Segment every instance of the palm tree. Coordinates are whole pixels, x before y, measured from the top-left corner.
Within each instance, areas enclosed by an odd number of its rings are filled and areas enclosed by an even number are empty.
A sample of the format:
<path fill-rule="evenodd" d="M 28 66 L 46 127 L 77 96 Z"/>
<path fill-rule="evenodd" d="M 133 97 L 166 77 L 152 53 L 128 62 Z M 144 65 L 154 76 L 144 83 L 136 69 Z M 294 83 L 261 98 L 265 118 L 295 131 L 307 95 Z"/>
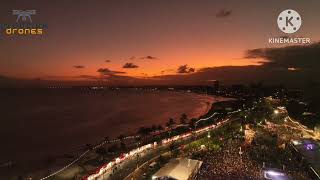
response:
<path fill-rule="evenodd" d="M 190 128 L 194 129 L 195 127 L 196 121 L 198 121 L 194 118 L 192 118 L 189 123 Z"/>
<path fill-rule="evenodd" d="M 151 129 L 150 128 L 146 128 L 142 126 L 142 127 L 139 128 L 138 132 L 139 134 L 144 136 L 148 135 L 151 131 Z"/>
<path fill-rule="evenodd" d="M 173 125 L 176 124 L 173 118 L 169 118 L 169 121 L 165 124 L 170 128 L 172 128 Z"/>
<path fill-rule="evenodd" d="M 157 128 L 159 131 L 163 130 L 163 127 L 160 125 L 159 124 Z"/>
<path fill-rule="evenodd" d="M 109 136 L 106 136 L 104 139 L 104 140 L 107 144 L 110 140 Z"/>
<path fill-rule="evenodd" d="M 185 124 L 187 120 L 187 115 L 184 113 L 183 113 L 180 118 L 180 122 L 181 124 Z"/>
<path fill-rule="evenodd" d="M 118 137 L 118 139 L 122 142 L 124 140 L 125 136 L 122 134 L 121 133 Z"/>

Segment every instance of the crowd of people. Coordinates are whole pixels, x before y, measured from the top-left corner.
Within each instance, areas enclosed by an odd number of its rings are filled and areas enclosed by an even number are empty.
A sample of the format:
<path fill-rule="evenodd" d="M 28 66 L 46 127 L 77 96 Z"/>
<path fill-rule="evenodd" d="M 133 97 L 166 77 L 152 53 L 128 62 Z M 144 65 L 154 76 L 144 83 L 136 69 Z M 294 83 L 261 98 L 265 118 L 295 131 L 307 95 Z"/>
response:
<path fill-rule="evenodd" d="M 200 158 L 203 163 L 199 171 L 195 177 L 198 180 L 224 179 L 264 179 L 263 174 L 263 168 L 275 168 L 283 171 L 290 177 L 294 179 L 310 179 L 305 167 L 298 161 L 288 145 L 279 140 L 278 136 L 289 135 L 282 132 L 284 131 L 278 131 L 276 133 L 259 129 L 259 135 L 254 137 L 254 139 L 251 143 L 247 143 L 241 138 L 230 138 L 224 141 L 219 151 L 207 151 L 200 154 L 204 154 Z"/>
<path fill-rule="evenodd" d="M 262 172 L 262 165 L 250 159 L 248 152 L 243 148 L 240 152 L 240 147 L 242 143 L 240 139 L 234 139 L 231 141 L 227 141 L 222 147 L 221 151 L 217 152 L 208 151 L 201 159 L 203 163 L 198 173 L 195 178 L 199 180 L 212 179 L 222 180 L 231 179 L 263 179 Z"/>
<path fill-rule="evenodd" d="M 255 143 L 250 146 L 249 154 L 251 159 L 258 162 L 265 162 L 265 167 L 270 168 L 268 167 L 274 168 L 283 169 L 289 177 L 291 177 L 294 179 L 299 179 L 303 180 L 306 179 L 310 179 L 308 174 L 307 169 L 302 162 L 297 159 L 298 155 L 293 153 L 293 149 L 290 147 L 289 143 L 285 143 L 280 137 L 287 136 L 293 136 L 290 134 L 285 134 L 289 132 L 277 130 L 277 134 L 269 133 L 271 132 L 260 131 L 260 137 L 256 137 Z"/>

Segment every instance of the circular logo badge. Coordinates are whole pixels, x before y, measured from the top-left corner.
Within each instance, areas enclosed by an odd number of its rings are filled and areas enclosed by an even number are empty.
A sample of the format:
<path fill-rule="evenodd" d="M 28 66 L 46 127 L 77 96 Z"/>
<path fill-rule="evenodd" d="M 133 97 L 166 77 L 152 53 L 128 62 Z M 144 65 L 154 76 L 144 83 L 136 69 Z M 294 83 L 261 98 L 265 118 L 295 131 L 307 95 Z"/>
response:
<path fill-rule="evenodd" d="M 294 10 L 288 9 L 281 12 L 278 17 L 277 22 L 279 29 L 285 33 L 292 34 L 290 33 L 294 33 L 299 30 L 300 26 L 301 28 L 302 21 L 301 17 L 298 12 L 297 12 Z"/>

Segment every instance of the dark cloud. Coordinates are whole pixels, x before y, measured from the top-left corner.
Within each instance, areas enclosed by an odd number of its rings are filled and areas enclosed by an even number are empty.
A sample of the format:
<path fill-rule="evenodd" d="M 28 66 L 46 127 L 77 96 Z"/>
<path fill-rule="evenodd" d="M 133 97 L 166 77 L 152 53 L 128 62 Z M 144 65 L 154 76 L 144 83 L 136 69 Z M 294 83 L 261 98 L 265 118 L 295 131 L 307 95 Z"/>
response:
<path fill-rule="evenodd" d="M 106 75 L 110 76 L 120 74 L 125 74 L 125 72 L 119 71 L 113 71 L 107 68 L 100 68 L 96 71 L 102 75 Z"/>
<path fill-rule="evenodd" d="M 154 77 L 161 80 L 161 83 L 173 84 L 184 85 L 206 85 L 211 84 L 210 80 L 214 79 L 220 81 L 223 85 L 230 84 L 247 84 L 255 82 L 264 82 L 267 84 L 278 84 L 283 83 L 293 85 L 291 84 L 299 85 L 303 80 L 307 79 L 305 74 L 301 74 L 300 71 L 289 71 L 286 69 L 278 69 L 268 68 L 261 66 L 255 65 L 257 66 L 231 66 L 213 67 L 209 67 L 200 69 L 193 73 L 183 74 L 165 75 Z"/>
<path fill-rule="evenodd" d="M 154 60 L 159 58 L 152 56 L 148 55 L 150 56 L 146 56 L 139 58 L 141 59 Z"/>
<path fill-rule="evenodd" d="M 289 46 L 277 48 L 264 48 L 252 49 L 247 51 L 245 57 L 248 58 L 260 58 L 266 61 L 259 62 L 264 66 L 282 68 L 286 69 L 291 67 L 295 68 L 299 68 L 303 69 L 304 68 L 309 69 L 320 68 L 320 63 L 319 59 L 320 55 L 320 42 L 307 45 L 303 45 Z"/>
<path fill-rule="evenodd" d="M 105 62 L 109 63 L 110 62 L 112 61 L 110 60 L 105 60 Z"/>
<path fill-rule="evenodd" d="M 132 63 L 128 63 L 124 64 L 122 68 L 138 68 L 139 66 Z"/>
<path fill-rule="evenodd" d="M 216 15 L 217 18 L 224 18 L 230 16 L 232 13 L 232 11 L 230 10 L 223 9 L 219 11 Z"/>
<path fill-rule="evenodd" d="M 82 69 L 86 67 L 82 65 L 74 65 L 76 66 L 72 66 L 77 69 Z"/>
<path fill-rule="evenodd" d="M 248 84 L 256 82 L 262 82 L 265 84 L 283 84 L 292 87 L 303 87 L 310 83 L 320 83 L 318 77 L 320 65 L 319 56 L 320 58 L 320 43 L 314 43 L 314 44 L 295 46 L 291 46 L 275 48 L 261 48 L 248 50 L 246 53 L 246 58 L 257 58 L 262 65 L 238 66 L 209 67 L 196 70 L 196 72 L 187 74 L 164 75 L 153 77 L 156 79 L 160 79 L 159 83 L 194 85 L 195 84 L 207 84 L 211 82 L 209 80 L 215 79 L 220 81 L 224 84 L 242 84 L 240 83 Z M 179 71 L 183 73 L 188 72 L 188 66 L 184 65 L 179 67 Z"/>
<path fill-rule="evenodd" d="M 184 65 L 182 65 L 178 67 L 177 72 L 177 73 L 181 73 L 179 74 L 184 73 L 191 73 L 195 72 L 195 69 L 193 68 L 188 67 L 188 65 L 186 64 Z"/>

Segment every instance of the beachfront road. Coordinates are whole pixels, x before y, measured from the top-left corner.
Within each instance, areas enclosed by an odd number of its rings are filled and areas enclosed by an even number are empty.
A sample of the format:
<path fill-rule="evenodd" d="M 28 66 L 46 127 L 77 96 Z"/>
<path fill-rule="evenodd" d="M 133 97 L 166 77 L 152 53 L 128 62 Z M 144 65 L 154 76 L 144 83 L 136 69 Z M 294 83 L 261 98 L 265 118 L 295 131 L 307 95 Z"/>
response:
<path fill-rule="evenodd" d="M 170 152 L 169 144 L 170 145 L 169 143 L 165 145 L 159 145 L 155 148 L 144 151 L 129 158 L 120 163 L 114 167 L 98 178 L 98 179 L 102 180 L 103 179 L 109 179 L 113 180 L 119 179 L 123 179 L 129 175 L 133 172 L 139 167 L 146 162 L 166 152 Z M 180 145 L 187 144 L 199 138 L 205 136 L 208 131 L 216 129 L 231 122 L 232 121 L 236 120 L 237 118 L 230 116 L 234 116 L 233 114 L 228 116 L 224 119 L 220 121 L 224 123 L 221 123 L 213 128 L 207 130 L 200 133 L 192 133 L 192 135 L 187 138 L 176 141 L 174 142 L 178 145 Z"/>

